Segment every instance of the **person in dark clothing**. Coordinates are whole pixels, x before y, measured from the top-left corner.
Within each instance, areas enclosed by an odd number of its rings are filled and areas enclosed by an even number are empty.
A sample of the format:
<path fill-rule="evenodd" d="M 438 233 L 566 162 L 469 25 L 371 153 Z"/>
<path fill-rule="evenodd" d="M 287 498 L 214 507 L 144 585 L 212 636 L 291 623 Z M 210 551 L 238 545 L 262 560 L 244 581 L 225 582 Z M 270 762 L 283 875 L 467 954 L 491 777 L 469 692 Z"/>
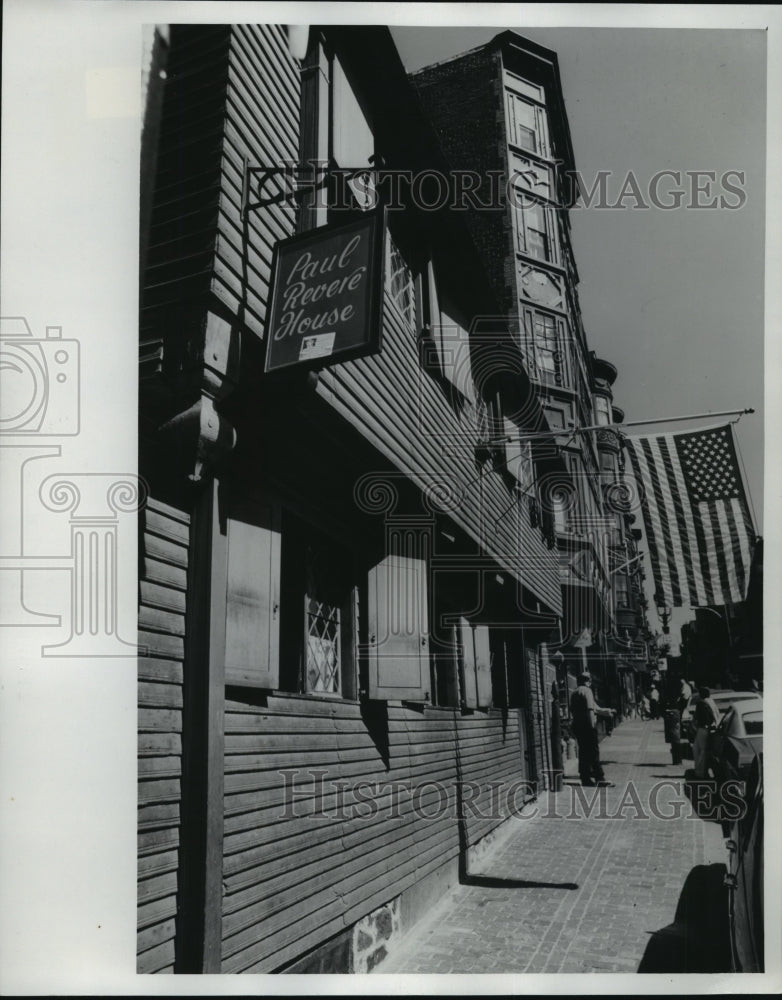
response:
<path fill-rule="evenodd" d="M 693 717 L 696 731 L 693 746 L 694 770 L 696 778 L 703 779 L 707 777 L 707 766 L 709 735 L 717 725 L 720 715 L 719 711 L 710 696 L 710 690 L 706 687 L 699 687 L 699 693 L 700 697 L 694 708 Z"/>
<path fill-rule="evenodd" d="M 613 785 L 605 777 L 599 757 L 599 748 L 597 726 L 597 717 L 613 717 L 613 710 L 599 706 L 596 702 L 591 687 L 591 676 L 587 673 L 582 673 L 579 677 L 579 685 L 572 694 L 570 704 L 572 723 L 571 727 L 578 744 L 579 766 L 579 774 L 582 785 L 590 787 L 597 785 Z"/>

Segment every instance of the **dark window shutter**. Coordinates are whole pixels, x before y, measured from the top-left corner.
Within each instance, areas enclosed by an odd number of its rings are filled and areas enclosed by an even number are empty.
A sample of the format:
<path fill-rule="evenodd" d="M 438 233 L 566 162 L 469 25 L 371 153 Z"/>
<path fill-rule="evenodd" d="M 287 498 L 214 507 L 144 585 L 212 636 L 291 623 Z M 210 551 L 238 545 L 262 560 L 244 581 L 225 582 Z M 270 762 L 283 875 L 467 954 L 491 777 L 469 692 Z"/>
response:
<path fill-rule="evenodd" d="M 429 698 L 429 668 L 426 560 L 390 554 L 370 570 L 368 582 L 368 667 L 369 695 L 372 699 L 423 701 Z"/>
<path fill-rule="evenodd" d="M 279 592 L 280 570 L 280 532 L 278 511 L 273 506 L 254 506 L 251 513 L 243 511 L 241 519 L 228 517 L 228 549 L 225 666 L 226 682 L 272 689 L 279 687 Z"/>

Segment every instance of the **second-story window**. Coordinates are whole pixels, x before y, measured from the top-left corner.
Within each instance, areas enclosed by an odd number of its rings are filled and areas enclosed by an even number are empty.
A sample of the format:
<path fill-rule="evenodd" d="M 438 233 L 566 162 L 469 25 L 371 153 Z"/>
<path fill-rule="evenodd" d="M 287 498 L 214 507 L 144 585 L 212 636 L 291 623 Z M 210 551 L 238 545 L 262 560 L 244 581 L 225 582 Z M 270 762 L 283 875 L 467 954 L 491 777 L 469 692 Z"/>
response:
<path fill-rule="evenodd" d="M 607 425 L 611 423 L 611 406 L 608 398 L 600 394 L 595 394 L 594 399 L 596 422 L 601 425 Z"/>
<path fill-rule="evenodd" d="M 601 451 L 599 457 L 601 478 L 604 483 L 609 485 L 614 483 L 617 479 L 618 475 L 616 456 L 611 452 L 607 451 Z"/>
<path fill-rule="evenodd" d="M 614 580 L 614 587 L 616 599 L 616 604 L 617 608 L 626 608 L 630 606 L 628 582 L 627 576 L 622 573 L 616 573 Z"/>
<path fill-rule="evenodd" d="M 544 157 L 548 155 L 548 148 L 545 110 L 513 92 L 507 90 L 508 130 L 510 142 L 520 148 Z"/>
<path fill-rule="evenodd" d="M 415 286 L 414 278 L 410 267 L 392 238 L 390 232 L 386 235 L 385 274 L 385 281 L 388 297 L 405 324 L 411 331 L 415 331 L 416 325 Z"/>
<path fill-rule="evenodd" d="M 516 223 L 516 239 L 517 251 L 540 260 L 557 262 L 555 228 L 555 219 L 551 208 L 535 201 L 516 190 L 514 196 Z"/>
<path fill-rule="evenodd" d="M 546 314 L 535 312 L 533 320 L 533 336 L 536 364 L 541 380 L 550 384 L 561 385 L 563 381 L 562 372 L 562 358 L 557 331 L 557 322 L 555 318 Z"/>

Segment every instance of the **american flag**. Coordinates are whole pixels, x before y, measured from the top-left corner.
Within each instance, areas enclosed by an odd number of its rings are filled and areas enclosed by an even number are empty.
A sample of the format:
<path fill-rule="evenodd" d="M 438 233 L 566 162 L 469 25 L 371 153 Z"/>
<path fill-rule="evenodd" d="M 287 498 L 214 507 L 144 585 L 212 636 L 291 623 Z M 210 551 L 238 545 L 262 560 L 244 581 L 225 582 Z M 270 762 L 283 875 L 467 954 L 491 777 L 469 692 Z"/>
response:
<path fill-rule="evenodd" d="M 642 500 L 645 529 L 656 589 L 668 606 L 678 607 L 688 603 L 692 606 L 723 605 L 742 601 L 746 595 L 750 562 L 755 536 L 739 469 L 732 427 L 726 425 L 694 432 L 628 438 L 627 443 Z"/>

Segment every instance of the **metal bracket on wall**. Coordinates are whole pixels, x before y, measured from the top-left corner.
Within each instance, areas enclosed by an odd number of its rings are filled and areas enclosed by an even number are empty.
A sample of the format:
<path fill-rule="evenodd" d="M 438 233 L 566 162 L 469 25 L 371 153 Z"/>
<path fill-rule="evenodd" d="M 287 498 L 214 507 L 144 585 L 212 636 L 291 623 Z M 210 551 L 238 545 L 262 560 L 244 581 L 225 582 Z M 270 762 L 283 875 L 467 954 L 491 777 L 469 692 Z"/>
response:
<path fill-rule="evenodd" d="M 305 190 L 315 190 L 315 184 L 308 186 L 300 182 L 299 176 L 303 171 L 302 165 L 295 163 L 288 163 L 281 165 L 251 165 L 249 159 L 244 157 L 241 209 L 242 220 L 246 219 L 248 213 L 262 207 L 289 202 L 296 202 Z M 283 182 L 281 191 L 277 184 L 277 190 L 267 191 L 267 189 L 276 178 L 289 179 L 295 186 L 289 190 Z M 253 194 L 257 200 L 251 202 Z"/>
<path fill-rule="evenodd" d="M 328 186 L 331 178 L 337 178 L 340 182 L 339 190 L 346 198 L 349 189 L 356 208 L 368 210 L 376 206 L 378 198 L 379 171 L 373 166 L 341 167 L 318 160 L 310 160 L 305 163 L 294 161 L 274 165 L 252 164 L 245 156 L 243 167 L 241 214 L 243 221 L 249 212 L 275 204 L 293 203 L 297 204 L 304 195 L 322 190 Z M 272 184 L 277 179 L 281 179 L 282 183 Z"/>

